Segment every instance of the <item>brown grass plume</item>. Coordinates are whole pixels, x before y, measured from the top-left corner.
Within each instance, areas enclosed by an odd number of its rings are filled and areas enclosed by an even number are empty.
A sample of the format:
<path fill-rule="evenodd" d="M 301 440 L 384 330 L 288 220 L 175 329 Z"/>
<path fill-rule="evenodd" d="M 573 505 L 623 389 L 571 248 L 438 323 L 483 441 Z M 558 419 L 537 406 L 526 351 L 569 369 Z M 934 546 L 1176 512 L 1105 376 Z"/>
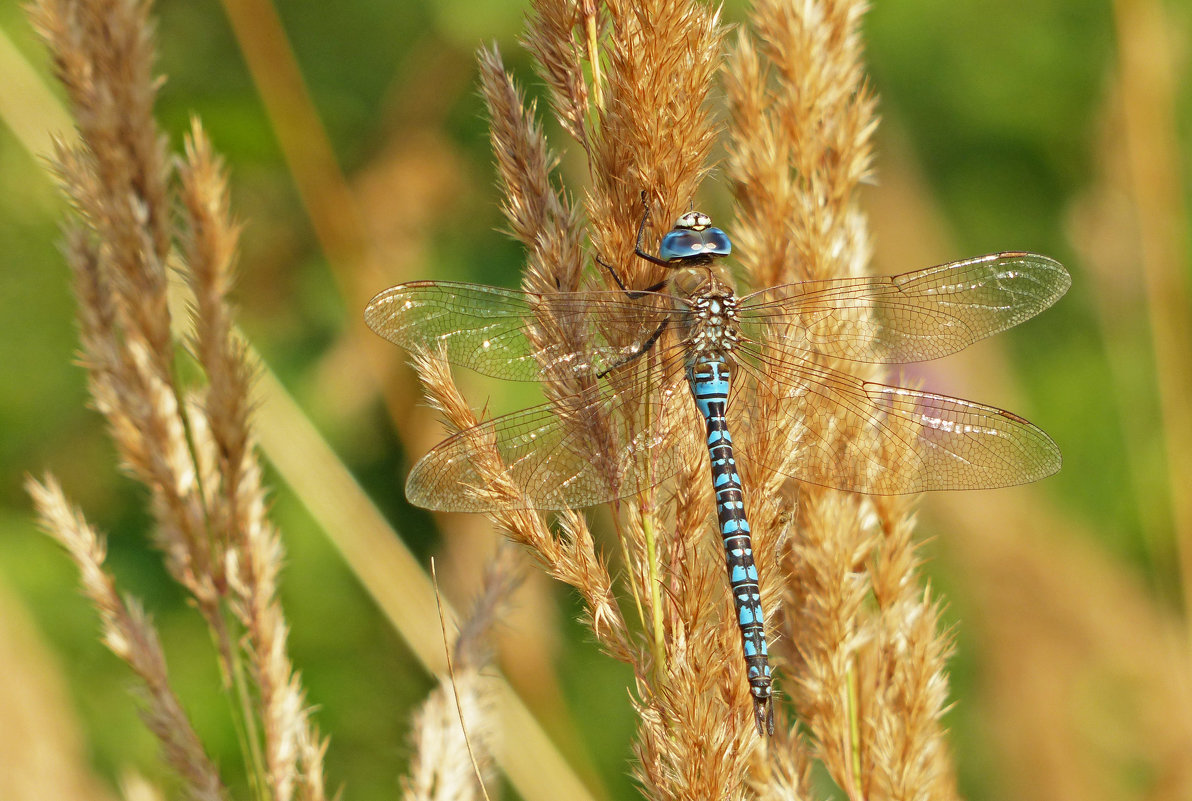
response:
<path fill-rule="evenodd" d="M 128 0 L 44 1 L 31 7 L 34 21 L 47 43 L 77 123 L 77 144 L 59 144 L 54 161 L 61 185 L 77 213 L 67 232 L 66 256 L 74 277 L 83 364 L 88 372 L 93 405 L 105 416 L 124 469 L 148 489 L 156 543 L 173 578 L 187 591 L 212 633 L 226 681 L 242 718 L 244 756 L 257 791 L 269 798 L 322 799 L 322 741 L 311 723 L 302 687 L 286 653 L 287 624 L 276 596 L 282 554 L 281 538 L 266 516 L 265 491 L 249 425 L 252 367 L 234 331 L 227 295 L 233 280 L 238 231 L 229 214 L 225 172 L 196 120 L 176 170 L 152 113 L 157 89 L 149 3 Z M 54 479 L 28 482 L 44 527 L 65 546 L 79 567 L 85 592 L 102 615 L 105 643 L 132 667 L 144 685 L 145 718 L 191 798 L 223 798 L 226 791 L 170 688 L 164 657 L 150 621 L 134 601 L 122 599 L 104 565 L 104 542 L 67 501 Z M 169 303 L 171 269 L 183 277 L 190 300 L 190 334 L 177 337 Z M 192 357 L 206 380 L 193 386 L 179 379 L 178 361 Z"/>

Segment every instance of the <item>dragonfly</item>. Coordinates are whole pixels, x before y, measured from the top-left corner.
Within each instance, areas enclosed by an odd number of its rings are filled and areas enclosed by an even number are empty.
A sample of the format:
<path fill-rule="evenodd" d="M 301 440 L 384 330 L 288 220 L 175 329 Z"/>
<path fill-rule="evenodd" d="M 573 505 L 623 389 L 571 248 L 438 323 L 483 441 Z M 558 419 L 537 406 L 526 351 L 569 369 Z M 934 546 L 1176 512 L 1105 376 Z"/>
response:
<path fill-rule="evenodd" d="M 892 276 L 871 276 L 789 283 L 737 297 L 719 261 L 732 252 L 731 239 L 702 212 L 687 211 L 661 240 L 657 256 L 643 249 L 649 206 L 639 225 L 635 256 L 665 269 L 666 280 L 642 290 L 628 289 L 612 266 L 598 259 L 619 286 L 616 290 L 540 293 L 465 283 L 417 281 L 386 289 L 369 302 L 364 318 L 374 332 L 408 350 L 437 351 L 451 363 L 497 378 L 543 383 L 548 402 L 479 423 L 444 440 L 413 466 L 405 487 L 411 503 L 434 510 L 482 513 L 521 508 L 547 511 L 588 507 L 636 496 L 709 459 L 717 515 L 757 731 L 773 735 L 773 693 L 758 575 L 737 455 L 747 476 L 765 470 L 836 490 L 879 495 L 1001 487 L 1032 482 L 1060 470 L 1060 449 L 1047 434 L 1017 414 L 970 401 L 866 380 L 850 372 L 849 364 L 896 365 L 937 359 L 1025 321 L 1052 305 L 1071 285 L 1067 271 L 1050 257 L 1024 252 L 1003 252 Z M 492 464 L 502 465 L 517 494 L 490 492 Z"/>

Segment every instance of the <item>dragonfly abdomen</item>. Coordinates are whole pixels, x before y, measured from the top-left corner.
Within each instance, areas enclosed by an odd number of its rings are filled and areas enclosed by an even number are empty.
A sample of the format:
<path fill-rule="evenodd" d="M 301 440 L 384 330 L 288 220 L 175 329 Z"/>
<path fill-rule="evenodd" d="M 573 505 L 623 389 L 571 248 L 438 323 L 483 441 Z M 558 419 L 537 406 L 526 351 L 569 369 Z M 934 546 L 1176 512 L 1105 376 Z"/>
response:
<path fill-rule="evenodd" d="M 731 435 L 728 429 L 725 412 L 731 379 L 731 365 L 720 356 L 697 356 L 688 367 L 689 384 L 699 410 L 706 420 L 707 438 L 719 525 L 724 549 L 730 586 L 736 609 L 750 690 L 754 700 L 755 721 L 759 731 L 773 733 L 771 668 L 769 663 L 757 571 L 752 552 L 751 534 L 745 511 L 743 489 L 736 469 Z"/>

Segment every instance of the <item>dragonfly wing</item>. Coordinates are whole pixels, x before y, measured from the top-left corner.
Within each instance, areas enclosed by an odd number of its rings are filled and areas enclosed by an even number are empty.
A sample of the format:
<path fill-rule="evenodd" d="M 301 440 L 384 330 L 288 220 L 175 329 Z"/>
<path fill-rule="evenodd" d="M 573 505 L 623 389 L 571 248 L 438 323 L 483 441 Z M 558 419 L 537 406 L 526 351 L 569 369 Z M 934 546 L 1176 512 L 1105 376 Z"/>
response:
<path fill-rule="evenodd" d="M 421 281 L 395 286 L 373 297 L 365 311 L 365 321 L 374 332 L 408 350 L 443 348 L 450 363 L 501 379 L 530 381 L 596 376 L 628 360 L 674 312 L 674 300 L 667 294 L 647 293 L 632 299 L 622 292 L 591 292 L 539 294 L 473 284 Z"/>
<path fill-rule="evenodd" d="M 776 471 L 807 482 L 843 490 L 882 495 L 915 493 L 927 491 L 994 488 L 1032 482 L 1057 472 L 1062 464 L 1058 446 L 1047 434 L 1023 418 L 998 408 L 946 396 L 870 382 L 808 362 L 752 365 L 748 368 L 757 395 L 747 413 L 749 436 L 778 437 L 778 445 L 758 452 L 779 453 L 785 461 L 766 465 Z"/>
<path fill-rule="evenodd" d="M 637 494 L 667 479 L 700 454 L 691 433 L 700 423 L 679 372 L 671 368 L 671 379 L 663 380 L 656 369 L 639 371 L 643 377 L 628 384 L 605 380 L 575 395 L 493 419 L 460 432 L 436 446 L 414 466 L 407 481 L 407 496 L 417 505 L 434 510 L 480 512 L 525 508 L 552 510 L 586 507 Z"/>
<path fill-rule="evenodd" d="M 742 299 L 740 317 L 746 336 L 756 340 L 768 339 L 789 350 L 869 363 L 908 363 L 938 358 L 960 350 L 978 340 L 1017 325 L 1051 306 L 1069 287 L 1071 278 L 1061 264 L 1045 256 L 1019 252 L 1007 252 L 941 265 L 899 275 L 816 281 L 785 285 L 756 292 Z"/>

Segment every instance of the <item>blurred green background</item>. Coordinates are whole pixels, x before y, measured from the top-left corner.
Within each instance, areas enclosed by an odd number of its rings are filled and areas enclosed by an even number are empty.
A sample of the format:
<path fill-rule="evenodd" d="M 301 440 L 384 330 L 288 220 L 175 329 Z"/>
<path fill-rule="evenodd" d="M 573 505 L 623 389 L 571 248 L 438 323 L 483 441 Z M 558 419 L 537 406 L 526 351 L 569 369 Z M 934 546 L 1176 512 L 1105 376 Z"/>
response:
<path fill-rule="evenodd" d="M 1008 374 L 988 391 L 940 365 L 931 388 L 1006 406 L 1041 424 L 1064 448 L 1065 470 L 1036 488 L 1009 491 L 997 504 L 1028 497 L 1080 537 L 1148 601 L 1162 625 L 1186 626 L 1166 453 L 1192 443 L 1169 440 L 1161 423 L 1159 378 L 1138 254 L 1138 213 L 1125 164 L 1132 84 L 1121 68 L 1123 7 L 1165 13 L 1160 29 L 1178 43 L 1172 113 L 1155 132 L 1183 153 L 1168 175 L 1187 203 L 1191 93 L 1186 82 L 1190 8 L 1177 3 L 1112 5 L 1084 0 L 960 4 L 936 0 L 876 3 L 865 23 L 871 80 L 882 101 L 873 206 L 878 271 L 894 272 L 994 250 L 1024 249 L 1055 255 L 1073 273 L 1073 290 L 1054 310 L 978 349 L 971 364 L 1006 361 Z M 517 40 L 526 8 L 500 0 L 287 2 L 274 6 L 343 173 L 365 213 L 357 239 L 311 221 L 336 215 L 305 203 L 227 16 L 220 5 L 170 1 L 157 4 L 161 123 L 177 145 L 191 115 L 198 115 L 230 168 L 235 211 L 244 222 L 237 301 L 248 337 L 423 562 L 444 550 L 431 517 L 406 505 L 400 493 L 409 459 L 353 350 L 370 347 L 360 314 L 369 294 L 403 280 L 434 277 L 516 286 L 522 253 L 505 237 L 472 53 L 493 39 L 531 95 L 541 91 Z M 52 469 L 95 524 L 110 534 L 110 565 L 128 592 L 143 600 L 161 628 L 174 677 L 217 762 L 234 772 L 236 748 L 207 635 L 148 547 L 144 492 L 118 472 L 100 417 L 87 408 L 84 373 L 73 363 L 76 345 L 67 272 L 57 247 L 64 205 L 21 129 L 46 119 L 36 92 L 5 109 L 0 132 L 0 365 L 0 599 L 13 626 L 25 626 L 7 660 L 26 660 L 63 698 L 62 742 L 79 740 L 82 759 L 105 782 L 119 782 L 130 768 L 170 785 L 128 694 L 129 674 L 96 640 L 94 613 L 75 591 L 74 568 L 34 526 L 21 478 Z M 328 784 L 355 799 L 392 798 L 406 765 L 408 713 L 434 685 L 284 482 L 272 475 L 274 513 L 289 553 L 282 594 L 291 627 L 291 652 L 330 742 Z M 562 588 L 542 583 L 527 592 L 516 625 L 543 627 L 552 676 L 524 681 L 534 708 L 565 755 L 603 798 L 636 798 L 628 773 L 633 719 L 625 689 L 629 671 L 601 656 L 575 621 L 579 606 Z M 959 651 L 952 665 L 954 708 L 949 717 L 964 795 L 973 799 L 1024 798 L 1014 759 L 984 720 L 990 683 L 981 627 L 965 623 L 986 616 L 950 551 L 956 520 L 927 501 L 921 527 L 933 583 L 948 597 Z M 0 6 L 5 48 L 26 60 L 49 87 L 44 50 L 14 3 Z M 345 276 L 328 263 L 349 264 L 360 240 L 382 256 L 380 272 Z M 1175 285 L 1188 281 L 1187 220 L 1179 206 L 1169 206 L 1178 224 L 1166 229 L 1180 246 Z M 1157 781 L 1139 757 L 1139 773 L 1115 797 L 1139 797 Z M 451 544 L 453 554 L 490 554 L 491 536 Z M 474 381 L 474 401 L 507 389 Z M 516 396 L 496 394 L 495 409 L 516 408 Z M 706 190 L 713 204 L 725 202 L 715 177 Z M 740 22 L 745 7 L 733 1 L 725 16 Z M 580 177 L 573 153 L 563 169 Z M 557 149 L 568 143 L 550 126 Z"/>

